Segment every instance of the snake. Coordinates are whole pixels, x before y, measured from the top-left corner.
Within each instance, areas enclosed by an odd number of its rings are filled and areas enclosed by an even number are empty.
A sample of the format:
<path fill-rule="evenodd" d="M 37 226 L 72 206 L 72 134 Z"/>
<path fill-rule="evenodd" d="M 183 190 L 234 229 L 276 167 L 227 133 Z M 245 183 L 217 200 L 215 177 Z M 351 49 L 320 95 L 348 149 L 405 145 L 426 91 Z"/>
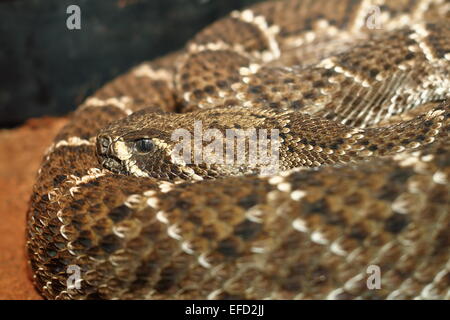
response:
<path fill-rule="evenodd" d="M 36 178 L 27 217 L 27 254 L 34 285 L 43 297 L 50 299 L 450 299 L 450 98 L 450 2 L 446 0 L 410 0 L 394 1 L 372 0 L 286 0 L 259 3 L 222 18 L 196 34 L 184 48 L 151 61 L 145 61 L 105 85 L 78 106 L 46 152 Z M 254 155 L 269 155 L 270 162 L 254 161 Z"/>

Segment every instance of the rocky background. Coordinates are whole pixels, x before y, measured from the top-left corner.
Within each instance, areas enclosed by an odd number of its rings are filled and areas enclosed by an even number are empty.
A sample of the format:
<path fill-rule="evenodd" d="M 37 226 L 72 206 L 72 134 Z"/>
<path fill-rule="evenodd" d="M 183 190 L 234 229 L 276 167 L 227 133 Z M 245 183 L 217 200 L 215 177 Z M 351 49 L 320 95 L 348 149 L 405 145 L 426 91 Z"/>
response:
<path fill-rule="evenodd" d="M 234 9 L 238 9 L 261 0 L 58 0 L 0 0 L 0 247 L 0 299 L 41 299 L 32 286 L 26 263 L 25 244 L 26 213 L 34 179 L 43 154 L 57 132 L 67 120 L 65 116 L 101 85 L 140 62 L 151 59 L 182 47 L 185 42 L 203 27 Z M 81 8 L 81 30 L 69 30 L 65 24 L 69 16 L 66 12 L 67 7 L 74 4 Z"/>

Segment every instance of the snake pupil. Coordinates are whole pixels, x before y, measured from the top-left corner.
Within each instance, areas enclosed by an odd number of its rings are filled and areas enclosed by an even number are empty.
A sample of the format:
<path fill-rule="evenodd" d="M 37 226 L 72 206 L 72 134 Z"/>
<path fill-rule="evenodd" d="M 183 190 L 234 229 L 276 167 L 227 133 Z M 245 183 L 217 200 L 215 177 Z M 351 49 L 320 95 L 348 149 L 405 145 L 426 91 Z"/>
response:
<path fill-rule="evenodd" d="M 151 139 L 146 138 L 144 139 L 140 139 L 135 141 L 135 148 L 137 152 L 142 153 L 146 153 L 150 152 L 153 148 L 153 143 L 151 140 Z"/>

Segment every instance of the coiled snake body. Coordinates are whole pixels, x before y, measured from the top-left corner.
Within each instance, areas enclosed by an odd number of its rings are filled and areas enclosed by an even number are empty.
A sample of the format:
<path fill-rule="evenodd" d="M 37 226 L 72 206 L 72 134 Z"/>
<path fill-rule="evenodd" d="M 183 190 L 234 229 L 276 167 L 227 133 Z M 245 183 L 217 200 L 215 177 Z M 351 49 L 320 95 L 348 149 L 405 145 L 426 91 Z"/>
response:
<path fill-rule="evenodd" d="M 28 252 L 35 283 L 44 297 L 63 299 L 103 298 L 144 299 L 230 298 L 253 299 L 381 299 L 450 299 L 450 184 L 449 97 L 450 45 L 449 2 L 444 0 L 366 1 L 290 1 L 263 3 L 224 18 L 198 34 L 185 49 L 152 62 L 142 64 L 103 87 L 80 106 L 49 148 L 38 174 L 28 216 Z M 196 121 L 201 121 L 204 129 L 279 129 L 279 170 L 268 177 L 247 166 L 177 163 L 169 156 L 175 147 L 170 135 L 178 128 L 194 133 Z M 69 269 L 78 268 L 76 286 L 68 286 Z M 372 271 L 378 271 L 379 286 L 370 287 Z"/>

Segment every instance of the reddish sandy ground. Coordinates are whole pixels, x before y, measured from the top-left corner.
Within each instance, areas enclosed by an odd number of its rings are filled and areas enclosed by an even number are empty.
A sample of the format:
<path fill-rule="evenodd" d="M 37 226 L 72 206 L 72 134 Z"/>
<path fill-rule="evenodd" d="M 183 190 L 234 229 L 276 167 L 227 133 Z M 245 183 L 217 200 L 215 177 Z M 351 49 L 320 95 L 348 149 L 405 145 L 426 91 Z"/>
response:
<path fill-rule="evenodd" d="M 9 130 L 0 130 L 0 299 L 42 299 L 32 285 L 26 261 L 25 248 L 25 232 L 27 207 L 35 177 L 44 152 L 57 132 L 67 120 L 60 118 L 42 118 L 30 120 L 20 128 Z"/>

